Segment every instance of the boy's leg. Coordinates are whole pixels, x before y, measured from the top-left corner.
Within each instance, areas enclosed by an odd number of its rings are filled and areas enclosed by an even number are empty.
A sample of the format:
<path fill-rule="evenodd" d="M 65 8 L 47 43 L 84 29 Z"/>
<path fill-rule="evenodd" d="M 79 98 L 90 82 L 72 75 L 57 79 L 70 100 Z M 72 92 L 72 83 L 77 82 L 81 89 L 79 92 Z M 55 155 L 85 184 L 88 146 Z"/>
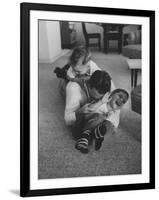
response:
<path fill-rule="evenodd" d="M 85 129 L 91 129 L 92 130 L 98 125 L 105 121 L 105 115 L 98 113 L 94 113 L 86 115 L 85 114 L 85 119 L 87 122 L 85 125 Z"/>
<path fill-rule="evenodd" d="M 89 116 L 89 119 L 87 118 L 88 121 L 86 122 L 85 123 L 83 130 L 81 133 L 79 138 L 76 143 L 75 148 L 79 150 L 83 153 L 88 153 L 89 150 L 88 147 L 91 142 L 93 137 L 92 136 L 92 130 L 99 124 L 104 121 L 104 119 L 103 115 L 99 114 L 93 114 Z"/>
<path fill-rule="evenodd" d="M 95 150 L 99 150 L 101 147 L 104 140 L 104 138 L 105 134 L 112 133 L 114 131 L 114 127 L 112 123 L 110 121 L 106 120 L 104 121 L 100 124 L 96 126 L 96 127 L 93 131 L 93 136 L 95 140 Z"/>
<path fill-rule="evenodd" d="M 81 137 L 77 140 L 75 147 L 77 149 L 83 153 L 88 153 L 89 151 L 88 147 L 89 145 L 91 135 L 91 131 L 90 130 L 86 130 L 81 133 Z"/>
<path fill-rule="evenodd" d="M 84 123 L 84 118 L 81 117 L 80 119 L 77 119 L 73 127 L 72 128 L 72 134 L 73 138 L 77 140 L 81 138 L 81 134 L 83 130 L 84 125 L 85 121 Z"/>

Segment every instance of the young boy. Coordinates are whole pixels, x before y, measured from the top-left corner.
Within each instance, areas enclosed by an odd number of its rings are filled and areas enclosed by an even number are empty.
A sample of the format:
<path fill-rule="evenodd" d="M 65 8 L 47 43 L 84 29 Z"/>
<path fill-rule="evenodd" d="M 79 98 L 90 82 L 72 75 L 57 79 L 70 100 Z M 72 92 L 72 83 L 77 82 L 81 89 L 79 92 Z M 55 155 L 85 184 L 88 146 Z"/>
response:
<path fill-rule="evenodd" d="M 60 88 L 62 93 L 65 97 L 65 91 L 67 83 L 70 81 L 76 82 L 80 84 L 82 80 L 88 80 L 94 71 L 99 70 L 101 69 L 91 60 L 91 54 L 89 50 L 83 46 L 77 46 L 73 51 L 69 59 L 68 64 L 67 64 L 62 68 L 56 67 L 54 71 L 54 72 L 58 78 L 65 79 L 60 82 Z"/>
<path fill-rule="evenodd" d="M 108 92 L 100 101 L 94 103 L 94 102 L 89 104 L 90 112 L 90 113 L 86 115 L 84 114 L 79 123 L 82 128 L 82 132 L 79 138 L 76 143 L 75 147 L 80 151 L 83 153 L 88 153 L 89 150 L 88 147 L 90 143 L 94 138 L 95 141 L 95 150 L 99 150 L 101 147 L 102 143 L 104 140 L 104 135 L 109 131 L 113 131 L 113 130 L 115 126 L 115 121 L 114 117 L 115 117 L 113 113 L 118 110 L 120 110 L 127 101 L 129 97 L 129 95 L 125 90 L 121 89 L 116 89 L 109 96 Z M 93 112 L 91 112 L 92 109 Z"/>

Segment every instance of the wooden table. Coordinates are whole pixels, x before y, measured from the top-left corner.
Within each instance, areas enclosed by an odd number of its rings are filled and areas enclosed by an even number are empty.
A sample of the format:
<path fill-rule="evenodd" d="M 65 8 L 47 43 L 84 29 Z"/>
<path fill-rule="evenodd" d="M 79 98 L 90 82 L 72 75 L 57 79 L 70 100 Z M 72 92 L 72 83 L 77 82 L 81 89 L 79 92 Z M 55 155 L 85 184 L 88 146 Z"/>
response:
<path fill-rule="evenodd" d="M 127 61 L 129 68 L 131 71 L 131 85 L 132 89 L 134 86 L 135 88 L 137 84 L 138 72 L 140 69 L 141 71 L 141 59 L 127 59 Z"/>

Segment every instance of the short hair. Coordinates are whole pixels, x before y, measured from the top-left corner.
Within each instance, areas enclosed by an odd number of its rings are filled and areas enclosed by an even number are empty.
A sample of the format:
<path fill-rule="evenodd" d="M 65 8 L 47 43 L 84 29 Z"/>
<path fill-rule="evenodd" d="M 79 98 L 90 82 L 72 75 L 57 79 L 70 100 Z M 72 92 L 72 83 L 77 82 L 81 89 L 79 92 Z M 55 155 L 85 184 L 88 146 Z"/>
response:
<path fill-rule="evenodd" d="M 129 95 L 127 91 L 123 89 L 118 88 L 118 89 L 113 90 L 109 97 L 110 99 L 115 93 L 122 92 L 126 95 L 126 97 L 124 104 L 125 103 L 126 103 L 129 97 Z"/>
<path fill-rule="evenodd" d="M 110 92 L 111 86 L 111 78 L 110 76 L 106 71 L 96 70 L 92 75 L 89 80 L 89 84 L 90 88 L 95 88 L 100 94 L 104 94 L 108 92 Z"/>
<path fill-rule="evenodd" d="M 69 59 L 69 64 L 73 66 L 75 66 L 78 62 L 81 57 L 83 57 L 83 59 L 82 64 L 86 64 L 91 58 L 91 54 L 89 50 L 89 49 L 84 46 L 79 46 L 75 48 L 74 49 Z"/>

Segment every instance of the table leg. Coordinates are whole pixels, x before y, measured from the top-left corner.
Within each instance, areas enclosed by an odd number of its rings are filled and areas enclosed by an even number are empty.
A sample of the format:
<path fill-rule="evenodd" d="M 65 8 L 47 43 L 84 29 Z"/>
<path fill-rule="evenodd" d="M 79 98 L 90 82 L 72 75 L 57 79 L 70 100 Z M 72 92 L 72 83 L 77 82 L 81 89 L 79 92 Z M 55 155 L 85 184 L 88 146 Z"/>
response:
<path fill-rule="evenodd" d="M 134 83 L 134 69 L 131 69 L 131 87 L 133 87 Z"/>
<path fill-rule="evenodd" d="M 137 79 L 138 73 L 138 69 L 135 69 L 134 76 L 134 87 L 138 86 L 137 85 Z"/>
<path fill-rule="evenodd" d="M 122 41 L 121 37 L 118 41 L 118 49 L 119 55 L 122 51 Z"/>
<path fill-rule="evenodd" d="M 105 52 L 107 55 L 109 46 L 109 42 L 106 38 L 105 40 L 105 44 L 104 42 L 105 45 L 104 50 L 105 48 Z"/>

